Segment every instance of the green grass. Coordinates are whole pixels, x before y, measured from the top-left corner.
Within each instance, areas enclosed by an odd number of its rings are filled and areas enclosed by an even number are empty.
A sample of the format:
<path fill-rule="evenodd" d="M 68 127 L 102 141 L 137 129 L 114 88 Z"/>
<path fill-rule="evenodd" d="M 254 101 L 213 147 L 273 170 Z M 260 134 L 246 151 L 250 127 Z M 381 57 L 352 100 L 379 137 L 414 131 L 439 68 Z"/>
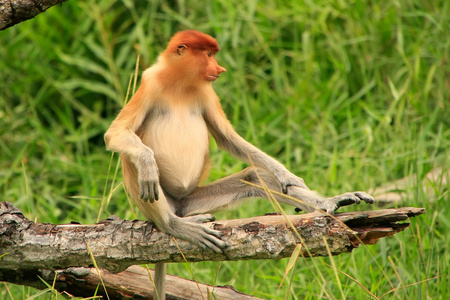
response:
<path fill-rule="evenodd" d="M 449 169 L 450 127 L 450 2 L 444 0 L 428 1 L 408 0 L 396 2 L 362 1 L 181 1 L 100 1 L 69 1 L 34 18 L 0 33 L 0 193 L 2 201 L 10 201 L 20 208 L 28 218 L 42 222 L 66 223 L 75 220 L 88 225 L 112 214 L 125 218 L 135 218 L 119 180 L 112 187 L 119 186 L 107 202 L 117 164 L 117 156 L 104 151 L 103 134 L 122 106 L 137 59 L 140 54 L 140 71 L 151 65 L 172 34 L 178 30 L 193 28 L 215 35 L 220 44 L 219 63 L 229 69 L 214 86 L 231 121 L 241 135 L 285 164 L 311 187 L 327 195 L 353 190 L 366 190 L 411 174 L 422 176 L 437 165 Z M 450 255 L 449 188 L 435 181 L 434 194 L 428 197 L 419 180 L 408 185 L 409 196 L 401 205 L 427 208 L 427 213 L 413 220 L 410 228 L 373 246 L 362 246 L 351 253 L 332 258 L 300 259 L 278 290 L 289 260 L 223 262 L 217 274 L 217 263 L 196 263 L 191 265 L 197 279 L 203 283 L 233 284 L 239 291 L 268 299 L 343 299 L 368 299 L 371 293 L 378 297 L 402 299 L 447 299 L 450 294 L 449 277 Z M 212 145 L 212 181 L 239 170 L 245 165 Z M 248 217 L 272 211 L 269 201 L 257 200 L 235 210 L 217 213 L 219 219 Z M 55 293 L 48 292 L 42 297 L 36 289 L 0 283 L 0 297 L 49 299 Z M 170 264 L 169 273 L 191 278 L 188 265 Z M 369 209 L 366 204 L 344 210 Z M 329 267 L 333 259 L 336 269 Z"/>

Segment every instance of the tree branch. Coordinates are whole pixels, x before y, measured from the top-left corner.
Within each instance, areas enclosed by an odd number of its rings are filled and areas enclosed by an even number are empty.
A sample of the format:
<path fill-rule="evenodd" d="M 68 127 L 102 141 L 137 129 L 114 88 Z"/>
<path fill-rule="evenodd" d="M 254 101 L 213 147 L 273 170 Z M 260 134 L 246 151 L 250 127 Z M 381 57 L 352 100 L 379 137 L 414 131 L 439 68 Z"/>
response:
<path fill-rule="evenodd" d="M 96 260 L 99 267 L 115 272 L 123 271 L 131 265 L 147 263 L 168 262 L 183 262 L 182 251 L 188 262 L 203 261 L 216 261 L 250 259 L 278 259 L 290 256 L 297 244 L 302 243 L 303 256 L 328 256 L 325 240 L 334 255 L 350 252 L 361 243 L 373 244 L 380 238 L 394 234 L 405 229 L 409 223 L 396 223 L 425 212 L 423 208 L 410 208 L 388 209 L 374 211 L 338 213 L 333 217 L 320 212 L 285 217 L 280 215 L 262 216 L 245 219 L 217 221 L 205 224 L 224 233 L 223 239 L 229 246 L 222 255 L 200 248 L 182 240 L 175 242 L 173 238 L 157 230 L 155 226 L 147 222 L 135 220 L 129 221 L 113 216 L 93 225 L 85 225 L 75 224 L 59 225 L 44 223 L 36 223 L 26 219 L 20 211 L 10 203 L 3 201 L 0 205 L 0 255 L 8 253 L 1 258 L 1 269 L 64 269 L 70 267 L 92 267 L 93 263 L 87 249 L 88 244 Z M 289 226 L 289 222 L 294 225 L 295 231 Z"/>
<path fill-rule="evenodd" d="M 199 261 L 213 261 L 255 259 L 278 259 L 290 256 L 297 245 L 302 244 L 302 255 L 309 257 L 318 256 L 328 256 L 327 245 L 332 255 L 350 252 L 361 244 L 374 244 L 381 238 L 403 231 L 410 224 L 402 222 L 407 219 L 424 213 L 424 208 L 410 208 L 388 209 L 373 211 L 337 213 L 334 217 L 320 212 L 290 216 L 271 215 L 244 219 L 218 221 L 205 224 L 224 233 L 223 239 L 229 245 L 222 255 L 200 248 L 182 240 L 177 240 L 157 230 L 154 225 L 143 221 L 127 221 L 114 216 L 93 225 L 68 224 L 60 225 L 33 222 L 25 218 L 21 212 L 9 202 L 0 202 L 0 280 L 29 285 L 37 278 L 36 274 L 43 274 L 43 270 L 58 270 L 73 267 L 92 267 L 93 263 L 87 248 L 88 244 L 99 267 L 114 272 L 120 272 L 132 265 L 161 262 L 184 262 L 180 249 L 188 262 Z"/>
<path fill-rule="evenodd" d="M 10 27 L 16 24 L 35 17 L 37 15 L 43 12 L 49 8 L 57 4 L 67 1 L 68 0 L 0 0 L 0 31 Z"/>

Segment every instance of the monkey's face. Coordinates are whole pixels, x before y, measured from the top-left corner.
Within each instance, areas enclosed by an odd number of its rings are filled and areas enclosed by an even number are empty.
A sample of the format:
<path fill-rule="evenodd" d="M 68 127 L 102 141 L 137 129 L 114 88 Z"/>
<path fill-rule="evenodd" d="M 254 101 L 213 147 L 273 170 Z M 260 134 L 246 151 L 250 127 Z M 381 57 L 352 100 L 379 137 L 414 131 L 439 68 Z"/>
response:
<path fill-rule="evenodd" d="M 208 81 L 214 81 L 218 79 L 221 73 L 226 72 L 225 68 L 219 65 L 215 57 L 216 53 L 212 51 L 206 50 L 207 51 L 202 51 L 202 53 L 206 59 L 203 77 L 205 79 Z"/>
<path fill-rule="evenodd" d="M 185 44 L 180 44 L 177 49 L 178 58 L 179 70 L 183 69 L 186 76 L 190 77 L 194 80 L 209 81 L 211 82 L 216 80 L 221 76 L 219 75 L 227 70 L 219 65 L 215 57 L 217 50 L 205 47 L 200 47 L 196 45 L 196 47 L 192 47 Z"/>

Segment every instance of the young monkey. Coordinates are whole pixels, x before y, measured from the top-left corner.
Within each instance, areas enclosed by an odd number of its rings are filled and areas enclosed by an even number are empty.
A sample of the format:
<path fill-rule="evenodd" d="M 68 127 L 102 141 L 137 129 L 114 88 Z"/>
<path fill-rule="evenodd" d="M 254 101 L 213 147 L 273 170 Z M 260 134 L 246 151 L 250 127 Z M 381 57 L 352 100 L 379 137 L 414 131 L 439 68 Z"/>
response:
<path fill-rule="evenodd" d="M 172 37 L 165 51 L 161 53 L 156 63 L 144 72 L 139 89 L 113 122 L 104 137 L 108 150 L 119 152 L 121 156 L 124 180 L 129 193 L 145 217 L 154 223 L 160 230 L 177 238 L 186 240 L 205 248 L 220 252 L 227 245 L 220 239 L 221 233 L 200 224 L 214 219 L 208 213 L 230 207 L 245 199 L 266 196 L 264 191 L 242 182 L 242 180 L 260 185 L 259 178 L 271 189 L 301 200 L 297 202 L 275 194 L 277 200 L 308 212 L 321 209 L 331 213 L 340 207 L 363 201 L 373 203 L 373 198 L 365 192 L 351 192 L 328 198 L 323 197 L 309 189 L 302 179 L 291 173 L 280 163 L 240 137 L 227 119 L 212 85 L 226 69 L 217 64 L 215 56 L 219 49 L 217 41 L 209 35 L 193 30 L 179 32 Z M 244 161 L 253 165 L 240 172 L 204 186 L 197 186 L 207 176 L 209 165 L 209 146 L 210 132 L 220 147 Z M 164 288 L 158 286 L 160 298 L 164 298 Z M 158 271 L 163 265 L 157 264 L 157 273 L 163 273 L 164 269 Z"/>

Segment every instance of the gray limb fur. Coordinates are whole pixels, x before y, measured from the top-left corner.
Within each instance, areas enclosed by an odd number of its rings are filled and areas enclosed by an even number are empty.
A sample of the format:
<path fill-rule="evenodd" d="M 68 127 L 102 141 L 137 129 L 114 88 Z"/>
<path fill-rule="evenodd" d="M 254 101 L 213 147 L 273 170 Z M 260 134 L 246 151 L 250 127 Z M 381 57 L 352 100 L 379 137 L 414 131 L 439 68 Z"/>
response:
<path fill-rule="evenodd" d="M 144 213 L 148 212 L 147 218 L 157 221 L 156 225 L 163 231 L 176 237 L 190 241 L 204 248 L 210 248 L 217 252 L 227 246 L 220 238 L 220 233 L 200 224 L 215 219 L 207 213 L 229 208 L 237 205 L 246 199 L 255 197 L 268 198 L 267 191 L 254 185 L 265 186 L 269 191 L 274 191 L 273 196 L 277 201 L 290 205 L 302 210 L 309 212 L 319 209 L 332 213 L 340 207 L 353 204 L 359 204 L 362 200 L 368 203 L 373 203 L 374 199 L 369 195 L 363 192 L 350 192 L 329 198 L 322 197 L 317 193 L 306 188 L 295 186 L 287 186 L 287 196 L 282 193 L 283 187 L 271 172 L 258 167 L 249 167 L 240 172 L 204 186 L 199 186 L 189 195 L 180 199 L 173 199 L 167 194 L 158 201 L 153 203 L 147 201 L 137 200 L 138 205 Z M 158 263 L 155 270 L 156 286 L 160 300 L 165 300 L 165 281 L 166 267 L 164 263 Z M 148 209 L 149 207 L 162 205 L 166 201 L 170 209 L 168 215 L 169 223 L 157 222 L 160 218 L 152 216 L 155 209 Z"/>
<path fill-rule="evenodd" d="M 310 212 L 319 209 L 332 213 L 340 207 L 353 204 L 359 204 L 361 200 L 371 204 L 375 200 L 365 192 L 350 192 L 328 198 L 322 197 L 317 193 L 306 188 L 295 186 L 288 186 L 287 191 L 287 196 L 282 194 L 282 186 L 272 174 L 264 169 L 257 167 L 249 167 L 238 173 L 229 176 L 204 186 L 200 186 L 185 198 L 178 200 L 170 200 L 178 216 L 188 216 L 216 211 L 236 206 L 242 201 L 249 198 L 269 198 L 266 192 L 263 188 L 254 187 L 265 185 L 270 190 L 276 192 L 272 194 L 277 201 L 290 205 L 305 211 Z"/>
<path fill-rule="evenodd" d="M 166 274 L 167 264 L 165 263 L 156 263 L 155 266 L 155 284 L 156 298 L 159 300 L 165 300 L 166 298 Z"/>

